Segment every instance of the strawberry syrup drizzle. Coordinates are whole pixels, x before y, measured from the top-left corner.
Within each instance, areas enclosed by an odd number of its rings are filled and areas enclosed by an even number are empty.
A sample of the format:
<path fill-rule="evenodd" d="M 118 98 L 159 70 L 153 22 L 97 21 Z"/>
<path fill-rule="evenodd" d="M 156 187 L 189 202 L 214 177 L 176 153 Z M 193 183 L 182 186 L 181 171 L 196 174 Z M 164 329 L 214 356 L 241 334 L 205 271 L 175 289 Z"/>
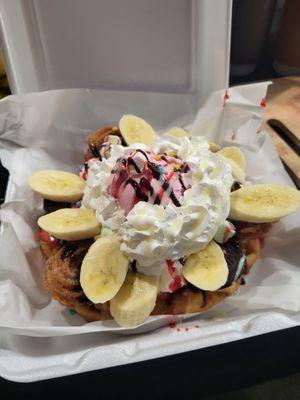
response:
<path fill-rule="evenodd" d="M 175 272 L 174 261 L 170 260 L 166 260 L 167 265 L 169 274 L 172 276 Z"/>
<path fill-rule="evenodd" d="M 174 292 L 178 290 L 182 287 L 182 278 L 181 276 L 176 274 L 176 270 L 174 266 L 174 261 L 172 260 L 166 260 L 166 262 L 169 274 L 173 280 L 172 281 L 169 285 L 169 289 L 173 292 Z"/>
<path fill-rule="evenodd" d="M 173 280 L 170 284 L 169 287 L 172 292 L 174 292 L 178 290 L 182 287 L 181 281 L 181 277 L 180 275 L 176 275 Z"/>

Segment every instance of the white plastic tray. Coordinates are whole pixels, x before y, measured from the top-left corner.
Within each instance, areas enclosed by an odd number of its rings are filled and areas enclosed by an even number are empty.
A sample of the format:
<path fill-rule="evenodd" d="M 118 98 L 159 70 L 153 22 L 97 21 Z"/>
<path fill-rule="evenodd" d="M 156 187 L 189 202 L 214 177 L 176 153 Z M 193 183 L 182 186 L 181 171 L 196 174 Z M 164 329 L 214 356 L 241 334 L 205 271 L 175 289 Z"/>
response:
<path fill-rule="evenodd" d="M 64 0 L 0 0 L 1 34 L 6 66 L 12 93 L 22 93 L 52 89 L 73 87 L 166 92 L 195 92 L 204 94 L 227 86 L 229 73 L 231 10 L 231 0 Z"/>

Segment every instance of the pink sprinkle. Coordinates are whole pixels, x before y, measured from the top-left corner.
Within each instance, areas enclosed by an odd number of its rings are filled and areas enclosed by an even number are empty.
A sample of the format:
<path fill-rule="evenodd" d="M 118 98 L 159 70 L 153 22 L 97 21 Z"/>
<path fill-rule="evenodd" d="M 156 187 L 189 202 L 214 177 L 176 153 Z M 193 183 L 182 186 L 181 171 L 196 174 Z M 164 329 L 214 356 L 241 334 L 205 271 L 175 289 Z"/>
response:
<path fill-rule="evenodd" d="M 199 328 L 199 325 L 195 325 L 195 328 Z"/>
<path fill-rule="evenodd" d="M 231 137 L 230 135 L 230 140 L 233 141 L 237 140 L 236 139 L 236 134 L 234 133 L 232 133 Z"/>

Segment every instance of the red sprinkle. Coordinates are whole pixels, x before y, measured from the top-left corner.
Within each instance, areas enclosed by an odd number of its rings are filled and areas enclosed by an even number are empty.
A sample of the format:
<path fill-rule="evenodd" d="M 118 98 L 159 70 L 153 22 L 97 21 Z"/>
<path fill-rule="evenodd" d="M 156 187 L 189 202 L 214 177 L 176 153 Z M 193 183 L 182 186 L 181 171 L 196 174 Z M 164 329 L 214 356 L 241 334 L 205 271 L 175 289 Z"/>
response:
<path fill-rule="evenodd" d="M 195 325 L 195 328 L 199 328 L 199 325 Z"/>
<path fill-rule="evenodd" d="M 185 331 L 189 331 L 189 328 L 187 327 L 186 326 Z"/>
<path fill-rule="evenodd" d="M 176 331 L 179 332 L 180 330 L 180 328 L 177 328 Z"/>
<path fill-rule="evenodd" d="M 263 98 L 260 103 L 260 106 L 263 108 L 267 107 L 266 106 L 266 102 L 265 98 Z"/>
<path fill-rule="evenodd" d="M 169 328 L 175 328 L 176 327 L 176 323 L 170 323 L 169 326 Z"/>

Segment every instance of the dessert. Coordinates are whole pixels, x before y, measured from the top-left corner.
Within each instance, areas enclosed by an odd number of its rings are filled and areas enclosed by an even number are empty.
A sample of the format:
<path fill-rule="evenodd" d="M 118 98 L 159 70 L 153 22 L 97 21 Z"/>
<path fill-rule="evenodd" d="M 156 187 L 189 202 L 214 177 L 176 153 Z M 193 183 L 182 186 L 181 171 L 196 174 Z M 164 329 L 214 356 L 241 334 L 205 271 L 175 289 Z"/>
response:
<path fill-rule="evenodd" d="M 121 327 L 134 327 L 144 322 L 150 315 L 195 313 L 205 311 L 236 291 L 259 256 L 263 241 L 275 222 L 296 210 L 300 203 L 300 192 L 290 187 L 270 184 L 252 185 L 246 179 L 244 153 L 236 146 L 222 148 L 200 136 L 191 138 L 184 129 L 175 127 L 159 137 L 147 122 L 133 115 L 123 115 L 118 126 L 101 128 L 89 137 L 84 166 L 78 175 L 55 170 L 38 171 L 29 178 L 29 184 L 34 191 L 43 197 L 45 214 L 38 219 L 40 246 L 47 260 L 45 270 L 45 286 L 55 300 L 76 311 L 87 321 L 93 321 L 113 318 Z"/>

